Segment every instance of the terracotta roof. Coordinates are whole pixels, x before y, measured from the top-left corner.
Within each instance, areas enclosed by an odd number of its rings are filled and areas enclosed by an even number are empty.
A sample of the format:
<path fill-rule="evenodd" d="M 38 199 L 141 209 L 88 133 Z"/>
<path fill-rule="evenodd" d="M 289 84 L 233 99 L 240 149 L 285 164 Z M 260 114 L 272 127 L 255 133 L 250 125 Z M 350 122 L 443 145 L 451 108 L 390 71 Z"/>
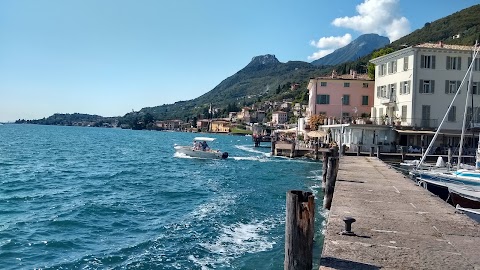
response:
<path fill-rule="evenodd" d="M 432 48 L 445 49 L 464 50 L 469 51 L 473 50 L 474 46 L 455 45 L 452 45 L 440 43 L 423 43 L 412 47 L 423 48 Z"/>
<path fill-rule="evenodd" d="M 337 75 L 334 79 L 330 76 L 325 76 L 314 78 L 317 79 L 322 79 L 339 80 L 371 80 L 368 76 L 368 74 L 356 74 L 355 78 L 351 77 L 353 76 L 349 74 L 345 74 L 341 75 Z"/>

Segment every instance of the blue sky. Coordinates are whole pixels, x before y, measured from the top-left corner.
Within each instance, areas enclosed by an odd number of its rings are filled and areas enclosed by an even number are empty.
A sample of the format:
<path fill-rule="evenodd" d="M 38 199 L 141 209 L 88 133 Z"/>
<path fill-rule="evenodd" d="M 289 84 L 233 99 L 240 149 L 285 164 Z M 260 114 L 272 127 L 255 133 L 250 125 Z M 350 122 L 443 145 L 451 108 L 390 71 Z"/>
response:
<path fill-rule="evenodd" d="M 273 53 L 282 62 L 297 60 L 310 62 L 351 41 L 363 33 L 376 33 L 396 39 L 432 21 L 479 3 L 480 0 L 356 0 L 333 1 L 309 0 L 291 1 L 279 0 L 98 0 L 1 0 L 0 8 L 0 122 L 21 119 L 36 119 L 50 116 L 54 113 L 82 113 L 117 116 L 146 107 L 193 99 L 211 90 L 222 81 L 247 65 L 254 56 Z"/>

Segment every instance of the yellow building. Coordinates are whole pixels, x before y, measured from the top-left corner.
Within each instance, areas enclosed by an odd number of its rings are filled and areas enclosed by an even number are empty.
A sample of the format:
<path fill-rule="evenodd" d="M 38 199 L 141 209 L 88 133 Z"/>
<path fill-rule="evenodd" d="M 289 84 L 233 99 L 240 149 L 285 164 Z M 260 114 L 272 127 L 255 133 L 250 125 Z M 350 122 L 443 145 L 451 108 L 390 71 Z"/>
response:
<path fill-rule="evenodd" d="M 221 120 L 213 120 L 211 123 L 210 132 L 226 133 L 230 132 L 230 123 L 229 121 Z"/>

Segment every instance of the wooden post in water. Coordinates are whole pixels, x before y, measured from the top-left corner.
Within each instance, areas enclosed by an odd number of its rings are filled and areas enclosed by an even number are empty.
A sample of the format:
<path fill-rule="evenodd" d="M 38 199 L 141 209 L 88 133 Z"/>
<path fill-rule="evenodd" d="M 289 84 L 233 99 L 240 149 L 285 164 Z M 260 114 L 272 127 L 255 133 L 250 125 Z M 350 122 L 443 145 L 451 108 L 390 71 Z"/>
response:
<path fill-rule="evenodd" d="M 319 158 L 318 152 L 319 144 L 318 146 L 318 141 L 316 141 L 314 145 L 314 152 L 315 160 L 318 160 Z"/>
<path fill-rule="evenodd" d="M 296 153 L 294 152 L 296 152 L 295 149 L 295 141 L 293 141 L 291 147 L 290 158 L 294 158 Z"/>
<path fill-rule="evenodd" d="M 453 154 L 452 149 L 450 146 L 448 149 L 448 159 L 447 159 L 449 164 L 451 165 L 453 161 Z"/>
<path fill-rule="evenodd" d="M 328 163 L 328 158 L 330 154 L 331 153 L 325 152 L 323 152 L 322 155 L 322 189 L 325 194 L 326 183 L 327 179 Z"/>
<path fill-rule="evenodd" d="M 286 203 L 285 242 L 285 249 L 284 270 L 311 270 L 312 268 L 314 225 L 314 214 L 315 210 L 314 201 L 314 197 L 311 192 L 306 192 L 294 190 L 287 192 Z"/>
<path fill-rule="evenodd" d="M 334 149 L 331 156 L 328 159 L 327 171 L 326 178 L 326 182 L 324 194 L 324 208 L 329 210 L 330 209 L 333 198 L 334 190 L 338 172 L 339 162 L 338 149 Z"/>
<path fill-rule="evenodd" d="M 274 138 L 272 136 L 271 147 L 271 155 L 274 156 L 275 154 L 275 148 L 276 142 Z"/>

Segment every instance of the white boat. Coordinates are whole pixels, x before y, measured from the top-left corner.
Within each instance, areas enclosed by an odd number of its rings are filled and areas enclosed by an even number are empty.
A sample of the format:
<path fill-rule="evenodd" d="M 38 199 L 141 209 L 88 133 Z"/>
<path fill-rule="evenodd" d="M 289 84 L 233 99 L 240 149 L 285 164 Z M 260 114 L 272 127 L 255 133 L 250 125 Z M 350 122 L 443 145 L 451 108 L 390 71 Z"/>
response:
<path fill-rule="evenodd" d="M 190 146 L 181 146 L 179 145 L 173 146 L 177 153 L 180 153 L 191 157 L 207 159 L 224 159 L 228 158 L 228 152 L 223 152 L 219 150 L 212 149 L 208 146 L 207 142 L 213 142 L 216 138 L 204 137 L 194 137 L 194 143 Z"/>

